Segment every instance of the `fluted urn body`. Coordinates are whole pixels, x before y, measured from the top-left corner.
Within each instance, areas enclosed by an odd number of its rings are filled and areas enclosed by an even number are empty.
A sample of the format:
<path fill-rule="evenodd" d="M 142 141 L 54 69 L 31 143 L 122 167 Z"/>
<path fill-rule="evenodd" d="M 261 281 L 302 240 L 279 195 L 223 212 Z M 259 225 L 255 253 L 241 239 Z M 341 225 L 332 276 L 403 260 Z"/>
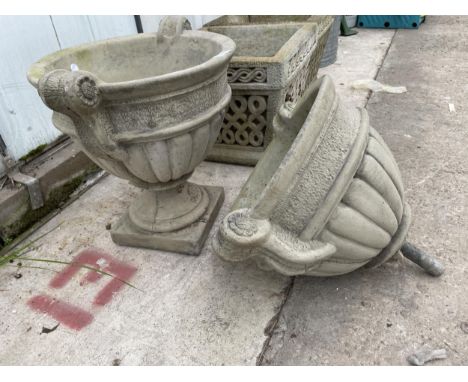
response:
<path fill-rule="evenodd" d="M 199 252 L 223 199 L 222 188 L 206 187 L 187 182 L 194 169 L 205 157 L 216 140 L 231 93 L 226 77 L 228 63 L 235 50 L 235 43 L 227 37 L 208 32 L 187 30 L 191 27 L 184 18 L 168 17 L 161 22 L 158 34 L 143 34 L 97 42 L 63 50 L 45 57 L 31 67 L 28 77 L 47 106 L 54 110 L 53 123 L 57 128 L 77 141 L 94 162 L 107 171 L 145 190 L 132 204 L 128 211 L 112 229 L 112 238 L 119 244 L 154 248 L 194 254 Z"/>
<path fill-rule="evenodd" d="M 251 258 L 263 268 L 289 275 L 331 276 L 347 273 L 366 265 L 376 266 L 396 254 L 405 241 L 410 221 L 410 208 L 406 203 L 400 171 L 390 150 L 376 130 L 370 126 L 366 110 L 347 107 L 339 98 L 330 77 L 325 76 L 310 85 L 303 98 L 295 104 L 285 104 L 275 119 L 275 137 L 246 183 L 228 215 L 224 219 L 213 242 L 215 251 L 226 260 L 239 261 Z"/>

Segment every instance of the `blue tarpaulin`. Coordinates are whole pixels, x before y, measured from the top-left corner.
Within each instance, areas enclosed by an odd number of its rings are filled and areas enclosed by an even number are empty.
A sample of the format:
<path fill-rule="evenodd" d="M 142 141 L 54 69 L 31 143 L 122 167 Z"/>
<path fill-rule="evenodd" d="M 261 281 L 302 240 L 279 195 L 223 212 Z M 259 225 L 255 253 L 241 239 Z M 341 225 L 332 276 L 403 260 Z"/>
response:
<path fill-rule="evenodd" d="M 377 28 L 400 29 L 417 29 L 422 21 L 424 20 L 424 17 L 417 15 L 385 15 L 381 16 L 367 15 L 362 16 L 358 16 L 357 26 L 365 28 Z"/>

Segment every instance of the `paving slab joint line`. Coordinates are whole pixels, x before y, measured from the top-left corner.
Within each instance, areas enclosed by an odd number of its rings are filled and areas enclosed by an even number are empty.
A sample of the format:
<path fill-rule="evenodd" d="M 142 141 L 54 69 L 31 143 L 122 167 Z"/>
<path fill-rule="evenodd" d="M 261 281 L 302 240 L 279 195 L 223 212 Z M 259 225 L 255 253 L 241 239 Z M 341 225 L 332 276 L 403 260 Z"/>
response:
<path fill-rule="evenodd" d="M 295 281 L 296 276 L 292 276 L 287 286 L 283 289 L 282 293 L 284 297 L 279 306 L 278 311 L 274 315 L 269 321 L 265 327 L 264 332 L 267 337 L 264 342 L 260 353 L 257 357 L 256 366 L 260 366 L 264 365 L 264 360 L 265 354 L 269 348 L 270 343 L 281 316 L 282 311 L 292 291 Z"/>
<path fill-rule="evenodd" d="M 386 58 L 392 45 L 396 35 L 398 33 L 398 29 L 396 30 L 395 30 L 389 44 L 388 45 L 380 63 L 379 64 L 378 68 L 375 75 L 373 79 L 377 80 Z M 366 110 L 369 101 L 373 93 L 370 89 L 366 97 L 366 101 L 364 107 Z"/>

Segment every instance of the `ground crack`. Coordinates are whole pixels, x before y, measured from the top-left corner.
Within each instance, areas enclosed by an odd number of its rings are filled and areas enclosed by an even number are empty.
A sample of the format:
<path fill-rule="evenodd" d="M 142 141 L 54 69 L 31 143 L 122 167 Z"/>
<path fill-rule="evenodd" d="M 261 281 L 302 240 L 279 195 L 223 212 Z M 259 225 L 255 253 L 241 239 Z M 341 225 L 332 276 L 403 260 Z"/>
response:
<path fill-rule="evenodd" d="M 265 365 L 265 355 L 270 347 L 270 343 L 281 316 L 282 311 L 290 295 L 294 285 L 295 280 L 295 276 L 292 276 L 288 284 L 282 291 L 283 298 L 280 304 L 276 313 L 269 321 L 264 329 L 264 333 L 267 337 L 264 342 L 262 349 L 256 360 L 256 365 L 259 366 Z"/>

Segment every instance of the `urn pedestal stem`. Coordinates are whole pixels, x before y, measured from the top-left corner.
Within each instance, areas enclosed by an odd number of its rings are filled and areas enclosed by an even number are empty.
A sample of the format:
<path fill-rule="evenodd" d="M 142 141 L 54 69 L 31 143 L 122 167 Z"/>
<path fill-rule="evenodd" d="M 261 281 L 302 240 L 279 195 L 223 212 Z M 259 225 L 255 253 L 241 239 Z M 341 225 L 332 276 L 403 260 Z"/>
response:
<path fill-rule="evenodd" d="M 144 190 L 129 207 L 129 216 L 131 220 L 137 227 L 150 232 L 169 232 L 183 228 L 194 223 L 206 212 L 210 200 L 207 192 L 203 186 L 188 182 L 180 184 L 176 184 L 172 187 L 163 189 L 152 189 Z"/>
<path fill-rule="evenodd" d="M 113 241 L 120 245 L 141 247 L 171 251 L 193 255 L 199 255 L 221 206 L 224 200 L 224 192 L 222 187 L 202 186 L 193 183 L 187 182 L 168 190 L 145 190 L 130 206 L 128 210 L 112 228 L 110 232 Z"/>

